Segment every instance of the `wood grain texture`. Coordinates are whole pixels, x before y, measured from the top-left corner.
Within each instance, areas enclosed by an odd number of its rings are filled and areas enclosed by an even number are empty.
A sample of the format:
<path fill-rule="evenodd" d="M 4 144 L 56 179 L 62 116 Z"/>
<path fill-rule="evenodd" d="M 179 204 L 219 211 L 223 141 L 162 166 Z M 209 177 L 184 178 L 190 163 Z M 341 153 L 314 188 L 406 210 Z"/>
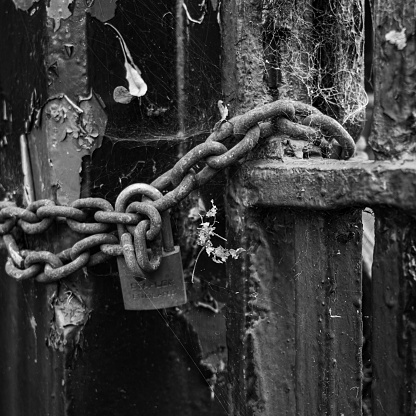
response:
<path fill-rule="evenodd" d="M 414 23 L 416 14 L 414 0 L 377 0 L 374 4 L 374 54 L 372 67 L 374 72 L 374 117 L 372 134 L 370 137 L 369 142 L 378 159 L 415 159 L 416 151 L 415 118 L 416 106 L 414 86 L 416 82 L 416 40 Z M 388 35 L 396 36 L 401 33 L 404 41 L 403 45 L 395 43 Z"/>
<path fill-rule="evenodd" d="M 391 415 L 406 416 L 415 414 L 416 386 L 415 337 L 416 320 L 415 313 L 416 297 L 414 283 L 416 276 L 416 222 L 399 211 L 387 211 L 377 210 L 376 215 L 374 260 L 372 275 L 373 282 L 372 301 L 373 309 L 372 330 L 373 336 L 372 345 L 373 379 L 372 396 L 373 416 Z"/>
<path fill-rule="evenodd" d="M 263 160 L 246 163 L 241 169 L 241 174 L 244 178 L 244 185 L 246 189 L 244 196 L 244 204 L 248 206 L 258 205 L 267 206 L 277 205 L 282 206 L 316 209 L 333 209 L 354 206 L 365 208 L 381 206 L 401 208 L 414 216 L 416 215 L 416 164 L 410 161 L 393 164 L 387 161 L 356 161 L 352 159 L 348 161 L 340 161 L 316 159 L 301 160 L 293 158 L 285 158 L 283 163 L 279 161 Z"/>
<path fill-rule="evenodd" d="M 304 202 L 303 191 L 309 197 L 308 189 L 302 190 L 302 181 L 311 181 L 311 193 L 322 191 L 315 174 L 307 174 L 307 161 L 301 160 L 297 168 L 290 170 L 278 162 L 270 162 L 270 171 L 261 163 L 251 162 L 240 169 L 230 169 L 227 202 L 227 215 L 229 223 L 228 243 L 232 247 L 244 247 L 247 251 L 245 258 L 228 264 L 230 294 L 228 313 L 229 382 L 232 416 L 271 415 L 361 414 L 361 234 L 360 213 L 350 210 L 327 213 L 286 209 L 278 206 L 298 206 L 297 201 Z M 294 97 L 316 105 L 342 122 L 356 103 L 349 94 L 348 81 L 362 86 L 362 2 L 314 2 L 314 9 L 309 2 L 249 2 L 234 0 L 222 2 L 222 26 L 224 43 L 223 76 L 223 89 L 234 116 L 278 97 Z M 360 128 L 360 116 L 352 122 L 347 122 L 349 130 L 356 134 Z M 306 69 L 315 75 L 298 80 L 292 78 Z M 280 65 L 284 57 L 291 68 Z M 298 41 L 308 37 L 309 45 Z M 333 94 L 329 100 L 325 93 L 329 91 Z M 299 60 L 298 51 L 304 54 Z"/>
<path fill-rule="evenodd" d="M 361 212 L 352 210 L 323 213 L 284 209 L 275 207 L 264 209 L 256 208 L 244 209 L 240 204 L 238 187 L 234 187 L 228 199 L 230 224 L 229 240 L 233 246 L 244 245 L 248 254 L 237 264 L 229 264 L 231 296 L 229 302 L 228 327 L 228 339 L 230 355 L 230 380 L 233 408 L 231 415 L 275 415 L 306 415 L 329 414 L 361 415 L 361 359 L 362 337 L 361 302 Z"/>

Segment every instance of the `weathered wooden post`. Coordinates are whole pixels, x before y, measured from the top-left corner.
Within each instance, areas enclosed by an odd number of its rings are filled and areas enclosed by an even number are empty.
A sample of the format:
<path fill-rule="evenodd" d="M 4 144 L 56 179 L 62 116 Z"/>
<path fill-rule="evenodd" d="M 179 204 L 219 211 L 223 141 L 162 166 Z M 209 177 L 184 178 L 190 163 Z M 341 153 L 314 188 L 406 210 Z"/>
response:
<path fill-rule="evenodd" d="M 411 415 L 415 413 L 416 387 L 416 365 L 414 356 L 415 342 L 415 297 L 414 284 L 416 273 L 415 259 L 416 255 L 416 219 L 400 209 L 396 210 L 381 207 L 376 210 L 375 245 L 373 272 L 373 314 L 372 367 L 373 371 L 372 392 L 372 405 L 373 415 Z M 416 164 L 416 101 L 413 87 L 416 82 L 416 45 L 414 21 L 414 2 L 406 0 L 400 1 L 376 1 L 374 7 L 374 31 L 375 35 L 373 68 L 374 74 L 374 120 L 370 144 L 378 159 L 396 166 L 403 166 L 406 162 L 414 168 Z M 403 186 L 406 181 L 404 175 L 399 175 L 391 186 L 397 193 L 414 201 L 414 196 Z"/>
<path fill-rule="evenodd" d="M 372 311 L 372 414 L 414 414 L 415 369 L 413 355 L 414 322 L 415 204 L 414 97 L 409 85 L 414 85 L 414 49 L 413 7 L 408 1 L 375 2 L 375 46 L 374 71 L 375 109 L 373 132 L 370 142 L 378 161 L 338 161 L 282 159 L 285 150 L 274 145 L 287 139 L 280 136 L 265 144 L 267 150 L 259 153 L 267 160 L 253 161 L 231 171 L 228 199 L 231 244 L 244 244 L 248 255 L 238 266 L 232 264 L 229 271 L 231 291 L 228 320 L 228 331 L 232 414 L 361 415 L 362 360 L 361 275 L 361 233 L 360 210 L 366 206 L 374 209 L 376 217 L 376 244 L 374 256 Z M 280 65 L 287 49 L 277 47 L 277 71 L 274 97 L 308 99 L 325 112 L 334 116 L 356 136 L 360 128 L 362 69 L 362 2 L 314 2 L 311 10 L 306 3 L 287 8 L 292 13 L 270 25 L 269 10 L 279 10 L 281 3 L 265 11 L 258 3 L 230 2 L 224 8 L 227 26 L 237 45 L 235 54 L 224 60 L 232 106 L 247 108 L 269 99 L 259 66 L 263 58 L 250 52 L 261 50 L 265 20 L 285 45 L 300 38 L 295 36 L 297 25 L 306 23 L 299 16 L 308 16 L 312 44 L 295 43 L 316 59 L 296 62 L 313 62 L 309 69 L 315 76 L 302 79 L 307 90 L 286 88 L 298 68 Z M 268 44 L 266 56 L 270 63 L 270 48 Z M 301 36 L 308 37 L 307 28 Z"/>
<path fill-rule="evenodd" d="M 302 159 L 290 166 L 288 158 L 283 161 L 283 147 L 273 154 L 271 142 L 283 143 L 285 136 L 276 136 L 266 144 L 265 160 L 246 164 L 230 171 L 228 201 L 229 239 L 232 245 L 243 245 L 247 250 L 246 260 L 229 265 L 230 292 L 228 322 L 229 374 L 231 397 L 231 415 L 343 415 L 361 414 L 361 352 L 362 344 L 361 299 L 361 211 L 353 208 L 326 212 L 315 212 L 320 200 L 335 191 L 325 185 L 325 174 L 313 171 L 312 161 Z M 230 106 L 237 114 L 275 98 L 301 100 L 315 105 L 325 113 L 337 118 L 356 136 L 360 129 L 363 104 L 362 8 L 362 2 L 263 2 L 223 1 L 225 56 L 223 70 Z M 328 171 L 338 163 L 330 162 L 325 165 Z M 340 185 L 336 192 L 342 196 L 344 191 Z M 356 94 L 353 98 L 348 88 L 353 88 Z"/>

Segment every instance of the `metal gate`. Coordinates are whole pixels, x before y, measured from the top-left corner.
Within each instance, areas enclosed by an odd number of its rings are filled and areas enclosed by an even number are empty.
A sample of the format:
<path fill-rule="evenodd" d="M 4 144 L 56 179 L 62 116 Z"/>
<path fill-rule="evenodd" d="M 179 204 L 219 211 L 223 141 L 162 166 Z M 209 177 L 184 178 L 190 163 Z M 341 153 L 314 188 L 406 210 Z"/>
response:
<path fill-rule="evenodd" d="M 223 100 L 232 116 L 280 98 L 309 103 L 340 122 L 357 141 L 361 131 L 367 96 L 364 89 L 364 21 L 373 25 L 365 40 L 373 51 L 371 89 L 374 94 L 373 126 L 368 141 L 375 160 L 323 158 L 318 148 L 280 132 L 263 141 L 246 157 L 199 191 L 191 193 L 171 215 L 175 238 L 181 245 L 189 301 L 185 306 L 163 310 L 134 312 L 124 310 L 116 265 L 113 261 L 82 270 L 58 282 L 44 285 L 33 280 L 15 281 L 1 271 L 0 409 L 2 415 L 281 415 L 413 415 L 415 411 L 415 368 L 413 351 L 416 263 L 416 164 L 415 160 L 416 108 L 415 97 L 416 63 L 413 1 L 405 0 L 367 2 L 358 0 L 310 1 L 249 1 L 237 0 L 130 2 L 126 0 L 64 1 L 3 0 L 0 15 L 0 97 L 1 101 L 0 198 L 23 206 L 45 197 L 66 206 L 80 197 L 103 197 L 113 203 L 122 189 L 135 182 L 150 182 L 206 137 L 219 119 L 217 101 Z M 221 267 L 202 257 L 195 266 L 199 209 L 208 209 L 211 198 L 219 208 L 217 232 L 226 237 L 228 246 L 245 248 L 245 254 Z M 74 244 L 80 236 L 61 223 L 40 237 L 20 235 L 19 243 L 33 249 L 59 251 Z M 371 276 L 362 282 L 363 210 L 369 208 L 375 217 L 373 266 Z M 139 99 L 130 93 L 129 67 L 138 69 Z M 2 269 L 7 255 L 2 245 Z"/>

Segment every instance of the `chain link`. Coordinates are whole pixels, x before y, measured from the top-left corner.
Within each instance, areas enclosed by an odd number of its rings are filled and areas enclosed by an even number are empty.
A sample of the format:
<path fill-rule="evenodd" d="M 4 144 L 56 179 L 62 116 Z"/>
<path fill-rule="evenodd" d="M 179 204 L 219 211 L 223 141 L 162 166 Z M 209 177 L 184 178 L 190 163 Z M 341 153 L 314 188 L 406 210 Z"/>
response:
<path fill-rule="evenodd" d="M 196 189 L 202 186 L 220 171 L 234 164 L 245 156 L 263 139 L 277 133 L 287 135 L 294 139 L 302 139 L 323 147 L 327 142 L 335 139 L 342 147 L 341 159 L 348 159 L 355 153 L 355 144 L 348 132 L 337 122 L 310 105 L 288 100 L 280 100 L 258 107 L 242 115 L 218 123 L 205 142 L 194 147 L 169 170 L 157 178 L 150 184 L 134 184 L 124 189 L 117 200 L 115 208 L 103 198 L 85 198 L 76 200 L 68 206 L 57 205 L 52 201 L 44 199 L 33 202 L 26 208 L 20 208 L 9 202 L 0 202 L 0 233 L 7 251 L 6 273 L 17 280 L 34 279 L 39 282 L 51 282 L 59 280 L 83 268 L 99 264 L 118 256 L 124 256 L 128 267 L 137 275 L 142 276 L 144 271 L 154 271 L 159 267 L 162 250 L 161 239 L 162 217 L 169 214 L 168 210 L 176 205 Z M 65 220 L 71 230 L 88 236 L 80 240 L 71 247 L 56 254 L 46 251 L 20 250 L 14 238 L 16 226 L 26 234 L 32 235 L 46 232 L 56 220 Z M 229 149 L 221 142 L 230 137 L 237 142 Z M 142 195 L 142 202 L 133 202 L 127 205 L 129 199 L 136 194 Z M 117 225 L 118 237 L 110 231 L 113 224 Z M 152 257 L 147 256 L 149 244 Z M 198 170 L 201 162 L 206 166 Z"/>

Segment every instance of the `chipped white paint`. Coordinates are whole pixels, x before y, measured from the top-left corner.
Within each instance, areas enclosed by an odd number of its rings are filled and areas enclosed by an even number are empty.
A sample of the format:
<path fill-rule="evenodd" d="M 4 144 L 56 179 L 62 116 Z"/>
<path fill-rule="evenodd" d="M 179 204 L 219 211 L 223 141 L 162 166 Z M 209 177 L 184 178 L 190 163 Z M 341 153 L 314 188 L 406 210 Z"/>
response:
<path fill-rule="evenodd" d="M 34 316 L 33 315 L 30 319 L 30 324 L 33 330 L 35 338 L 36 338 L 36 330 L 37 324 L 36 320 Z"/>
<path fill-rule="evenodd" d="M 390 43 L 394 45 L 396 45 L 397 49 L 400 50 L 404 49 L 406 46 L 406 36 L 405 31 L 406 33 L 406 28 L 404 28 L 400 31 L 392 30 L 385 35 L 385 39 Z"/>
<path fill-rule="evenodd" d="M 34 336 L 35 340 L 34 346 L 35 348 L 35 353 L 34 362 L 37 363 L 38 350 L 37 347 L 37 332 L 36 334 L 37 323 L 35 317 L 32 315 L 30 318 L 30 325 L 33 331 Z"/>
<path fill-rule="evenodd" d="M 54 33 L 59 29 L 61 20 L 66 19 L 72 15 L 71 11 L 69 10 L 69 6 L 74 0 L 50 0 L 49 7 L 48 5 L 46 9 L 48 17 L 54 20 Z"/>
<path fill-rule="evenodd" d="M 22 134 L 20 137 L 20 142 L 21 158 L 23 177 L 23 188 L 24 192 L 23 193 L 24 201 L 26 206 L 35 200 L 34 191 L 34 185 L 28 146 L 26 134 Z"/>

